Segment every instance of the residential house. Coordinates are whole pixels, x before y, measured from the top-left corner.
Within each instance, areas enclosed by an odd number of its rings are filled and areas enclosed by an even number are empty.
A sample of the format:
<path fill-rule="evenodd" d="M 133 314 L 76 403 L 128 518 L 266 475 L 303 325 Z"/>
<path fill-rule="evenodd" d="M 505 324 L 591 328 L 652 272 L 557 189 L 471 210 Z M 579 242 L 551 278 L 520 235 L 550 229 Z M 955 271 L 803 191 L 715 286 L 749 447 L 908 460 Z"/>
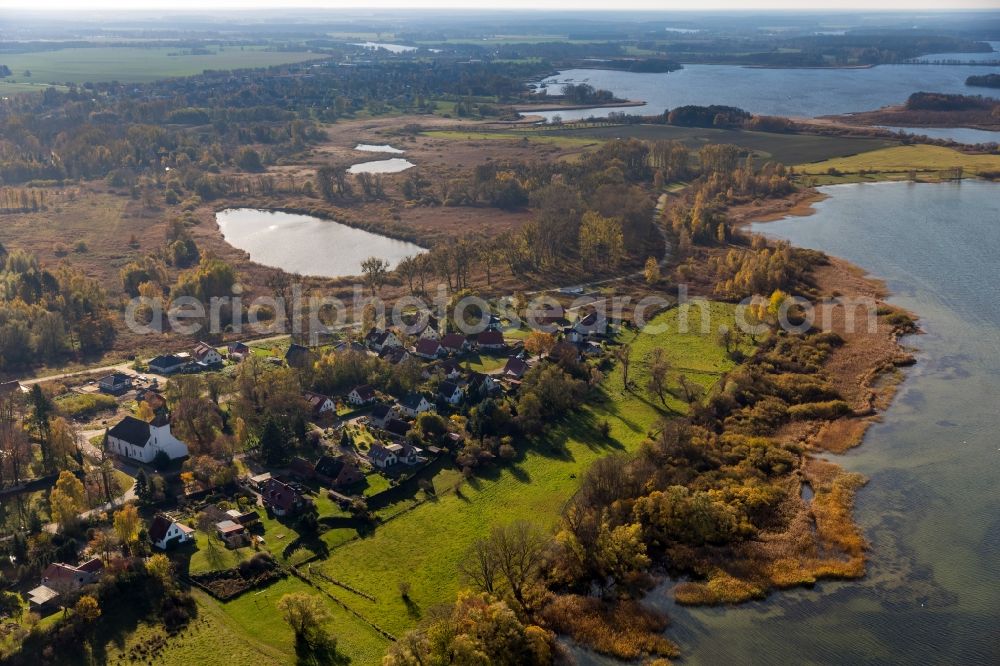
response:
<path fill-rule="evenodd" d="M 317 478 L 321 483 L 337 488 L 346 488 L 359 483 L 364 479 L 364 475 L 353 460 L 348 460 L 344 457 L 337 457 L 324 455 L 316 462 L 314 470 Z"/>
<path fill-rule="evenodd" d="M 368 347 L 377 353 L 381 353 L 385 349 L 393 347 L 401 347 L 402 343 L 392 330 L 384 329 L 380 329 L 373 327 L 368 333 L 365 338 L 365 342 Z"/>
<path fill-rule="evenodd" d="M 370 447 L 368 453 L 368 457 L 370 461 L 374 466 L 384 470 L 398 463 L 398 456 L 386 446 L 379 442 L 375 442 Z M 389 445 L 397 447 L 400 445 Z"/>
<path fill-rule="evenodd" d="M 430 339 L 437 340 L 440 336 L 440 323 L 438 319 L 429 315 L 425 324 L 421 327 L 417 326 L 413 334 L 422 339 Z"/>
<path fill-rule="evenodd" d="M 459 333 L 452 333 L 442 337 L 440 341 L 441 345 L 447 353 L 454 353 L 456 354 L 463 353 L 469 349 L 469 343 L 467 337 Z"/>
<path fill-rule="evenodd" d="M 392 365 L 397 365 L 410 356 L 409 352 L 403 347 L 386 347 L 379 355 L 379 357 Z"/>
<path fill-rule="evenodd" d="M 591 311 L 576 322 L 573 327 L 577 334 L 583 337 L 587 337 L 602 336 L 606 334 L 608 325 L 607 318 L 595 311 Z"/>
<path fill-rule="evenodd" d="M 516 356 L 512 356 L 508 358 L 507 362 L 502 371 L 502 375 L 508 378 L 520 380 L 526 374 L 530 367 L 526 361 Z"/>
<path fill-rule="evenodd" d="M 193 358 L 198 365 L 206 368 L 221 365 L 224 359 L 215 347 L 205 342 L 199 342 L 195 347 L 192 353 Z"/>
<path fill-rule="evenodd" d="M 0 397 L 2 397 L 19 392 L 27 392 L 26 388 L 21 385 L 17 380 L 11 380 L 13 381 L 0 382 Z"/>
<path fill-rule="evenodd" d="M 357 406 L 363 406 L 375 402 L 376 396 L 374 388 L 370 385 L 365 384 L 353 388 L 348 394 L 346 399 L 351 404 Z"/>
<path fill-rule="evenodd" d="M 336 413 L 336 405 L 330 397 L 311 391 L 306 391 L 303 395 L 309 406 L 311 412 L 314 417 L 319 417 L 329 413 Z"/>
<path fill-rule="evenodd" d="M 266 484 L 272 477 L 271 472 L 266 472 L 246 478 L 251 488 L 259 492 L 261 492 Z"/>
<path fill-rule="evenodd" d="M 501 331 L 493 330 L 487 330 L 479 333 L 477 340 L 477 345 L 478 349 L 488 351 L 500 351 L 506 349 L 507 346 Z"/>
<path fill-rule="evenodd" d="M 149 361 L 148 366 L 150 372 L 162 375 L 170 375 L 181 371 L 187 368 L 191 362 L 191 356 L 186 353 L 179 353 L 177 354 L 167 354 L 158 356 Z"/>
<path fill-rule="evenodd" d="M 43 571 L 40 585 L 27 593 L 32 606 L 38 607 L 50 604 L 61 596 L 78 590 L 84 586 L 95 583 L 104 569 L 102 561 L 98 558 L 93 558 L 77 566 L 63 563 L 52 563 Z"/>
<path fill-rule="evenodd" d="M 157 417 L 150 423 L 128 415 L 107 432 L 106 446 L 109 451 L 128 458 L 148 464 L 152 462 L 159 452 L 163 452 L 172 460 L 188 456 L 188 449 L 186 445 L 171 434 L 169 421 L 162 415 Z"/>
<path fill-rule="evenodd" d="M 383 429 L 392 436 L 400 439 L 405 438 L 406 434 L 412 429 L 410 422 L 396 418 L 390 418 Z"/>
<path fill-rule="evenodd" d="M 389 445 L 391 447 L 399 447 L 399 451 L 394 451 L 398 462 L 407 465 L 417 465 L 420 461 L 419 455 L 424 452 L 418 447 L 405 443 Z"/>
<path fill-rule="evenodd" d="M 98 380 L 98 387 L 101 392 L 115 396 L 119 396 L 132 389 L 132 377 L 123 373 L 116 372 L 103 377 Z"/>
<path fill-rule="evenodd" d="M 294 456 L 289 463 L 288 470 L 291 477 L 297 480 L 306 481 L 313 479 L 315 475 L 313 464 L 299 456 Z"/>
<path fill-rule="evenodd" d="M 385 404 L 377 404 L 374 408 L 369 416 L 369 421 L 374 427 L 382 429 L 393 415 L 394 411 L 392 406 Z"/>
<path fill-rule="evenodd" d="M 259 514 L 254 510 L 242 512 L 237 509 L 230 509 L 225 512 L 228 519 L 241 525 L 248 526 L 259 522 Z"/>
<path fill-rule="evenodd" d="M 296 514 L 306 507 L 307 502 L 303 495 L 291 486 L 272 477 L 264 485 L 261 494 L 263 504 L 277 516 L 287 516 Z"/>
<path fill-rule="evenodd" d="M 248 544 L 250 540 L 249 533 L 245 526 L 229 519 L 218 522 L 216 525 L 216 533 L 220 540 L 225 544 L 227 548 L 237 548 Z"/>
<path fill-rule="evenodd" d="M 166 411 L 167 405 L 165 397 L 157 390 L 150 388 L 148 389 L 140 389 L 136 394 L 136 400 L 147 403 L 155 415 Z"/>
<path fill-rule="evenodd" d="M 160 550 L 165 550 L 194 540 L 195 530 L 165 514 L 157 514 L 150 525 L 147 534 L 152 544 Z"/>
<path fill-rule="evenodd" d="M 444 354 L 446 352 L 437 339 L 429 338 L 419 339 L 414 350 L 414 355 L 424 359 L 431 360 L 435 359 Z"/>
<path fill-rule="evenodd" d="M 411 393 L 402 399 L 399 403 L 398 409 L 401 414 L 409 417 L 414 418 L 420 414 L 431 410 L 433 406 L 422 394 L 416 393 Z"/>
<path fill-rule="evenodd" d="M 498 392 L 501 388 L 500 384 L 493 376 L 477 372 L 470 373 L 466 391 L 470 399 L 477 402 Z"/>
<path fill-rule="evenodd" d="M 284 360 L 290 367 L 301 368 L 309 367 L 313 363 L 314 357 L 313 352 L 308 348 L 302 345 L 296 344 L 291 344 L 285 355 Z"/>
<path fill-rule="evenodd" d="M 340 341 L 334 345 L 333 349 L 336 354 L 345 353 L 351 351 L 361 353 L 365 353 L 368 349 L 362 344 L 355 341 Z"/>
<path fill-rule="evenodd" d="M 230 359 L 236 361 L 241 361 L 248 357 L 251 353 L 249 346 L 242 342 L 232 342 L 227 347 L 227 354 Z"/>
<path fill-rule="evenodd" d="M 464 396 L 462 389 L 456 382 L 446 381 L 440 384 L 438 390 L 438 398 L 443 401 L 451 405 L 456 405 L 460 403 Z"/>

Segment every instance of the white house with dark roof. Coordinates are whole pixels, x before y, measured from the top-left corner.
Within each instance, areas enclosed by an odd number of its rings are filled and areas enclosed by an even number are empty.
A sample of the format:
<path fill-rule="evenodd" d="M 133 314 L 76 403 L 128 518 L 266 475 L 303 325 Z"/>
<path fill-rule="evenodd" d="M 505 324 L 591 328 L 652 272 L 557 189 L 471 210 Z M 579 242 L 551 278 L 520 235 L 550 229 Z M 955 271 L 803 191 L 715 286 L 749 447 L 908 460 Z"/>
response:
<path fill-rule="evenodd" d="M 460 403 L 464 397 L 464 393 L 462 389 L 456 382 L 446 381 L 440 384 L 438 388 L 438 397 L 443 401 L 451 405 L 456 405 Z"/>
<path fill-rule="evenodd" d="M 414 355 L 424 359 L 431 360 L 435 359 L 444 354 L 444 350 L 436 338 L 425 338 L 418 341 L 414 349 Z"/>
<path fill-rule="evenodd" d="M 171 460 L 186 457 L 189 453 L 186 445 L 171 434 L 169 422 L 165 417 L 158 416 L 151 424 L 131 416 L 127 416 L 107 432 L 107 450 L 122 456 L 145 463 L 151 463 L 158 453 L 164 452 Z"/>
<path fill-rule="evenodd" d="M 351 404 L 357 406 L 361 406 L 369 404 L 375 401 L 376 395 L 374 388 L 366 384 L 353 388 L 347 395 L 346 400 Z"/>
<path fill-rule="evenodd" d="M 391 450 L 379 442 L 372 444 L 368 452 L 368 457 L 373 465 L 381 469 L 385 469 L 398 463 L 398 457 L 395 452 Z M 398 445 L 389 445 L 390 447 L 401 449 Z"/>
<path fill-rule="evenodd" d="M 113 373 L 105 376 L 98 380 L 98 387 L 101 392 L 116 396 L 120 396 L 132 388 L 132 377 L 126 374 L 118 372 Z"/>
<path fill-rule="evenodd" d="M 306 391 L 303 395 L 304 398 L 309 405 L 311 411 L 314 416 L 321 416 L 328 413 L 335 413 L 336 409 L 336 405 L 330 397 L 322 394 L 310 391 Z"/>
<path fill-rule="evenodd" d="M 402 343 L 392 330 L 384 329 L 372 328 L 366 336 L 365 341 L 369 348 L 378 353 L 386 349 L 393 347 L 401 347 Z"/>
<path fill-rule="evenodd" d="M 193 542 L 196 530 L 165 514 L 156 514 L 147 532 L 149 539 L 154 546 L 161 550 L 167 550 L 173 546 Z"/>
<path fill-rule="evenodd" d="M 413 418 L 424 412 L 431 411 L 433 405 L 422 394 L 412 393 L 403 398 L 398 405 L 398 409 L 401 414 Z"/>

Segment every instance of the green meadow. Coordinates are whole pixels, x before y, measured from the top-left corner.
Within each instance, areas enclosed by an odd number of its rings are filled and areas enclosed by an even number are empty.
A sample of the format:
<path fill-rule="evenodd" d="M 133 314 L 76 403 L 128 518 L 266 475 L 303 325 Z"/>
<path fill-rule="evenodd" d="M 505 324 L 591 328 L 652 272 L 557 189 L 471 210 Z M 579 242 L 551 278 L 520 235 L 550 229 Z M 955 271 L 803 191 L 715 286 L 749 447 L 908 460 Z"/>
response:
<path fill-rule="evenodd" d="M 0 54 L 0 64 L 8 65 L 13 75 L 0 81 L 0 92 L 21 92 L 38 88 L 40 84 L 115 81 L 132 83 L 199 74 L 207 69 L 226 70 L 263 67 L 300 62 L 321 57 L 317 54 L 300 51 L 288 52 L 236 47 L 216 47 L 208 54 L 186 55 L 178 47 L 105 47 L 71 48 L 25 53 Z"/>

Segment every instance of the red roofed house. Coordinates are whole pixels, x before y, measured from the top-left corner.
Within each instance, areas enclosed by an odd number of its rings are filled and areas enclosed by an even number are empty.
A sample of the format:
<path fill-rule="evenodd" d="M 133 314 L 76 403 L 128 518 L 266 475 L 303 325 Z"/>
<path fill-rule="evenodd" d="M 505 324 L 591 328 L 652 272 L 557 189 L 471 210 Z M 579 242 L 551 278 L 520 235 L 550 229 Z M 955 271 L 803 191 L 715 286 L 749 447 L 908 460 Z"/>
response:
<path fill-rule="evenodd" d="M 207 367 L 223 363 L 223 357 L 213 346 L 203 342 L 199 342 L 195 347 L 192 353 L 195 362 L 202 366 Z"/>
<path fill-rule="evenodd" d="M 468 350 L 468 341 L 465 335 L 457 333 L 452 333 L 442 337 L 440 341 L 441 346 L 449 353 L 460 353 Z"/>
<path fill-rule="evenodd" d="M 280 516 L 292 515 L 302 510 L 306 505 L 306 501 L 302 494 L 289 485 L 271 477 L 265 484 L 261 492 L 262 500 L 266 508 L 270 509 L 275 515 Z"/>
<path fill-rule="evenodd" d="M 502 350 L 506 348 L 506 344 L 502 332 L 493 330 L 482 331 L 478 336 L 477 343 L 478 348 L 484 350 Z"/>
<path fill-rule="evenodd" d="M 426 338 L 418 341 L 415 347 L 414 354 L 419 357 L 430 360 L 435 359 L 444 353 L 444 350 L 439 342 L 436 339 Z"/>
<path fill-rule="evenodd" d="M 511 356 L 507 361 L 502 373 L 504 377 L 509 377 L 515 379 L 521 379 L 525 375 L 529 368 L 529 365 L 523 360 L 515 356 Z"/>
<path fill-rule="evenodd" d="M 165 514 L 157 514 L 154 518 L 148 531 L 148 536 L 153 545 L 161 550 L 166 550 L 173 546 L 193 541 L 195 530 Z"/>
<path fill-rule="evenodd" d="M 313 416 L 320 416 L 326 413 L 330 413 L 335 412 L 336 406 L 332 399 L 324 395 L 310 391 L 306 391 L 303 395 L 306 401 L 309 405 Z"/>
<path fill-rule="evenodd" d="M 61 563 L 50 564 L 42 573 L 41 584 L 28 593 L 29 600 L 33 606 L 42 606 L 52 601 L 61 595 L 78 590 L 85 585 L 96 582 L 104 568 L 100 558 L 93 558 L 77 566 Z"/>

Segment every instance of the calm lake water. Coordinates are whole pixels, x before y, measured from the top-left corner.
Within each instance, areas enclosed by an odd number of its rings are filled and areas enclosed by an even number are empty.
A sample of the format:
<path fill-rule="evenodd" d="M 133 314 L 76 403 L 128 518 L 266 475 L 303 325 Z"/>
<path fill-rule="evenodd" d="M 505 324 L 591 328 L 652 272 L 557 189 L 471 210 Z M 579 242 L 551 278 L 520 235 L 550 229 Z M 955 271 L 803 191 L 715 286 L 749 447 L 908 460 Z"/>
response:
<path fill-rule="evenodd" d="M 901 131 L 909 134 L 926 136 L 941 139 L 948 139 L 967 144 L 990 143 L 1000 143 L 1000 131 L 992 131 L 967 128 L 915 128 L 893 127 L 883 127 L 893 131 Z"/>
<path fill-rule="evenodd" d="M 391 158 L 389 159 L 379 160 L 360 163 L 353 165 L 348 169 L 348 173 L 355 174 L 361 173 L 380 174 L 387 174 L 398 173 L 415 166 L 414 164 L 403 158 Z"/>
<path fill-rule="evenodd" d="M 418 50 L 417 47 L 388 43 L 367 41 L 362 43 L 355 43 L 351 45 L 362 47 L 373 50 L 378 50 L 380 49 L 388 51 L 392 53 L 403 53 Z"/>
<path fill-rule="evenodd" d="M 606 116 L 611 112 L 655 114 L 680 106 L 718 104 L 740 107 L 755 114 L 808 117 L 872 110 L 888 105 L 903 103 L 911 93 L 922 91 L 971 94 L 984 90 L 965 87 L 965 80 L 969 75 L 986 73 L 989 69 L 980 66 L 886 65 L 865 69 L 769 69 L 724 65 L 685 65 L 683 69 L 667 73 L 634 73 L 610 70 L 582 69 L 564 70 L 544 80 L 554 94 L 562 90 L 559 84 L 587 82 L 597 88 L 611 90 L 620 98 L 648 102 L 645 107 L 571 110 L 533 114 L 551 118 L 557 114 L 565 120 Z"/>
<path fill-rule="evenodd" d="M 338 277 L 360 275 L 362 261 L 371 256 L 377 256 L 388 261 L 393 268 L 406 256 L 422 253 L 424 249 L 412 243 L 401 241 L 312 216 L 254 209 L 228 209 L 216 213 L 216 219 L 225 240 L 235 247 L 248 252 L 252 260 L 263 265 L 280 268 L 292 273 L 326 277 Z"/>
<path fill-rule="evenodd" d="M 360 143 L 355 146 L 354 150 L 362 152 L 384 153 L 395 154 L 403 154 L 405 151 L 401 149 L 395 148 L 390 145 L 385 144 L 381 145 L 365 144 Z"/>
<path fill-rule="evenodd" d="M 988 44 L 993 48 L 993 52 L 975 53 L 946 53 L 928 54 L 915 59 L 922 62 L 936 62 L 949 61 L 970 62 L 991 63 L 1000 62 L 1000 42 L 994 41 L 988 42 Z"/>
<path fill-rule="evenodd" d="M 832 460 L 871 479 L 858 495 L 856 516 L 871 544 L 869 574 L 861 581 L 822 583 L 812 590 L 792 590 L 773 594 L 767 601 L 732 608 L 686 609 L 674 606 L 662 590 L 649 600 L 670 613 L 673 624 L 667 635 L 681 643 L 685 664 L 1000 664 L 1000 494 L 997 481 L 1000 468 L 1000 292 L 994 284 L 1000 272 L 1000 184 L 970 181 L 941 185 L 898 183 L 822 187 L 830 198 L 818 204 L 816 215 L 756 225 L 755 230 L 848 259 L 887 280 L 894 302 L 919 314 L 926 333 L 906 341 L 918 349 L 919 364 L 910 370 L 893 405 L 856 450 Z"/>

